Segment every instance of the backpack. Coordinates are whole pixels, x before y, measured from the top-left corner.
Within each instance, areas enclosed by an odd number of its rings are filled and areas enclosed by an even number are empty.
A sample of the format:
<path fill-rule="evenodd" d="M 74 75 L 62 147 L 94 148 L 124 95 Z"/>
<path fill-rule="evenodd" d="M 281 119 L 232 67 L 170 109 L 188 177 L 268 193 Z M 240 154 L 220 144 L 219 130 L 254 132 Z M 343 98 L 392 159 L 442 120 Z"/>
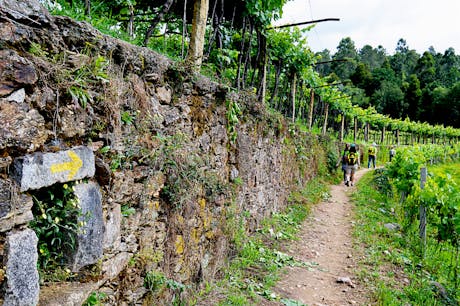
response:
<path fill-rule="evenodd" d="M 358 157 L 356 152 L 350 152 L 347 157 L 348 161 L 348 165 L 355 165 L 357 162 Z"/>
<path fill-rule="evenodd" d="M 375 155 L 375 148 L 373 147 L 369 147 L 368 152 L 369 155 Z"/>

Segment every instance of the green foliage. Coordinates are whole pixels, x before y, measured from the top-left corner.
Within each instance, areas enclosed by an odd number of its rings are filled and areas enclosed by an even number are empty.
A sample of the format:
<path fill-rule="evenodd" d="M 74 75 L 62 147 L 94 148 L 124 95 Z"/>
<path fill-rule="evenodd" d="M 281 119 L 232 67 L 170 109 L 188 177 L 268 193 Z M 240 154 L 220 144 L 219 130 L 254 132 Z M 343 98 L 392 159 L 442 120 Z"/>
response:
<path fill-rule="evenodd" d="M 100 55 L 92 56 L 93 49 L 95 48 L 91 43 L 87 42 L 86 46 L 81 55 L 81 58 L 86 60 L 80 66 L 70 71 L 71 72 L 65 70 L 61 73 L 70 75 L 62 77 L 67 82 L 69 82 L 67 90 L 68 93 L 75 102 L 81 104 L 81 107 L 86 108 L 87 104 L 93 101 L 93 95 L 89 92 L 89 87 L 101 84 L 105 84 L 109 82 L 109 77 L 106 70 L 110 62 L 104 57 Z M 66 78 L 71 77 L 70 81 Z"/>
<path fill-rule="evenodd" d="M 440 262 L 448 263 L 440 257 L 440 249 L 436 248 L 438 252 L 431 252 L 435 249 L 427 250 L 425 260 L 421 264 L 418 249 L 419 243 L 412 232 L 404 236 L 398 230 L 392 231 L 385 228 L 382 224 L 391 223 L 397 223 L 400 215 L 397 213 L 399 202 L 394 200 L 379 192 L 375 187 L 379 185 L 374 179 L 380 180 L 381 174 L 376 175 L 372 172 L 364 176 L 358 184 L 358 191 L 353 194 L 356 205 L 356 225 L 354 229 L 354 234 L 359 243 L 363 245 L 363 257 L 360 264 L 361 268 L 359 276 L 366 285 L 372 296 L 373 304 L 380 305 L 443 305 L 443 299 L 429 283 L 434 280 L 444 283 L 444 276 L 445 270 L 441 271 Z M 409 279 L 409 285 L 401 283 L 400 278 L 405 278 Z"/>
<path fill-rule="evenodd" d="M 86 300 L 82 305 L 83 306 L 102 306 L 104 299 L 108 296 L 104 293 L 100 292 L 92 292 Z"/>
<path fill-rule="evenodd" d="M 39 240 L 38 245 L 39 256 L 38 265 L 46 279 L 47 273 L 53 278 L 51 271 L 63 266 L 67 263 L 68 254 L 75 248 L 76 238 L 80 228 L 86 223 L 81 218 L 81 210 L 78 202 L 73 193 L 73 184 L 69 183 L 65 184 L 56 184 L 50 187 L 41 189 L 33 193 L 33 198 L 34 204 L 33 209 L 34 219 L 30 224 L 31 228 L 35 231 Z M 64 272 L 70 274 L 66 269 L 59 269 L 58 273 Z"/>
<path fill-rule="evenodd" d="M 45 58 L 49 56 L 49 53 L 45 50 L 42 47 L 42 46 L 34 42 L 32 42 L 28 51 L 32 54 L 39 57 L 43 57 Z"/>
<path fill-rule="evenodd" d="M 123 217 L 128 217 L 132 215 L 136 212 L 136 209 L 128 204 L 126 205 L 122 205 L 121 208 L 121 213 Z"/>
<path fill-rule="evenodd" d="M 227 121 L 226 128 L 227 126 L 227 132 L 229 139 L 232 144 L 236 141 L 238 133 L 237 132 L 237 125 L 239 122 L 239 118 L 238 118 L 241 114 L 242 113 L 240 108 L 237 102 L 232 100 L 227 100 L 226 105 L 227 103 L 227 111 L 226 115 Z"/>
<path fill-rule="evenodd" d="M 123 111 L 121 115 L 121 120 L 124 124 L 129 125 L 133 124 L 134 120 L 135 120 L 135 116 L 133 116 L 130 112 L 126 111 Z"/>
<path fill-rule="evenodd" d="M 185 285 L 172 279 L 167 278 L 163 273 L 155 270 L 147 272 L 144 278 L 144 286 L 152 295 L 159 294 L 163 291 L 167 289 L 171 290 L 173 293 L 172 305 L 184 305 L 180 298 L 180 294 L 188 287 Z"/>

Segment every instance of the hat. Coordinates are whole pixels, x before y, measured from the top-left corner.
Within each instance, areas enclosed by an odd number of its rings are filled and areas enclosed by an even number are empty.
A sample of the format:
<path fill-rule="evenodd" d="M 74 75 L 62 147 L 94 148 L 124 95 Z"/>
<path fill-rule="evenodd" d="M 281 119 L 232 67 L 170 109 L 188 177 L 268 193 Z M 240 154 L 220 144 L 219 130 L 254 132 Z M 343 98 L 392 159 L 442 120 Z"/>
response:
<path fill-rule="evenodd" d="M 355 144 L 353 143 L 349 146 L 351 147 L 355 147 Z"/>

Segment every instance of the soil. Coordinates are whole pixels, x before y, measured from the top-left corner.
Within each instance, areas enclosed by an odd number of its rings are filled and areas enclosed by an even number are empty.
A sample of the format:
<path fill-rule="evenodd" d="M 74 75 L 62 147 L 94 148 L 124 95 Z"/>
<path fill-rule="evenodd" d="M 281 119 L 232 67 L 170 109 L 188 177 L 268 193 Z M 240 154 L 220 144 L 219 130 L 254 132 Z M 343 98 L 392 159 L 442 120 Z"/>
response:
<path fill-rule="evenodd" d="M 357 267 L 356 262 L 359 256 L 353 246 L 352 231 L 353 225 L 354 207 L 348 196 L 356 187 L 348 187 L 343 184 L 331 186 L 331 196 L 328 200 L 324 201 L 313 207 L 310 215 L 303 225 L 298 240 L 289 245 L 287 252 L 299 261 L 307 263 L 308 267 L 288 267 L 286 273 L 273 289 L 277 293 L 286 298 L 298 301 L 309 306 L 367 305 L 368 301 L 364 286 L 356 277 Z M 359 180 L 368 169 L 363 169 L 356 172 L 355 181 Z"/>

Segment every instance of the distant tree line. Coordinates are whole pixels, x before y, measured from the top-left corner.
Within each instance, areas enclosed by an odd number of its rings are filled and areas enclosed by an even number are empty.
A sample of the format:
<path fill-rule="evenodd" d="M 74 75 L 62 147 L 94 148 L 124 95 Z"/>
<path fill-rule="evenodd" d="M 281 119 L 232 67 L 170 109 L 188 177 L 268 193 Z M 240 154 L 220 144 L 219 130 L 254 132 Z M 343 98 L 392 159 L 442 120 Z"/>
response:
<path fill-rule="evenodd" d="M 413 121 L 427 122 L 431 124 L 442 124 L 446 126 L 460 127 L 460 56 L 455 54 L 454 48 L 449 48 L 443 53 L 436 52 L 432 46 L 421 55 L 410 49 L 404 39 L 399 40 L 393 55 L 388 55 L 385 49 L 380 46 L 376 48 L 366 44 L 360 51 L 355 46 L 354 42 L 349 38 L 345 38 L 340 41 L 336 53 L 332 55 L 327 49 L 319 53 L 323 61 L 332 61 L 316 67 L 317 71 L 323 76 L 342 81 L 348 81 L 349 90 L 353 93 L 353 102 L 364 108 L 372 106 L 380 113 L 389 115 L 394 118 L 409 118 Z M 333 61 L 339 59 L 346 59 L 346 61 Z"/>

